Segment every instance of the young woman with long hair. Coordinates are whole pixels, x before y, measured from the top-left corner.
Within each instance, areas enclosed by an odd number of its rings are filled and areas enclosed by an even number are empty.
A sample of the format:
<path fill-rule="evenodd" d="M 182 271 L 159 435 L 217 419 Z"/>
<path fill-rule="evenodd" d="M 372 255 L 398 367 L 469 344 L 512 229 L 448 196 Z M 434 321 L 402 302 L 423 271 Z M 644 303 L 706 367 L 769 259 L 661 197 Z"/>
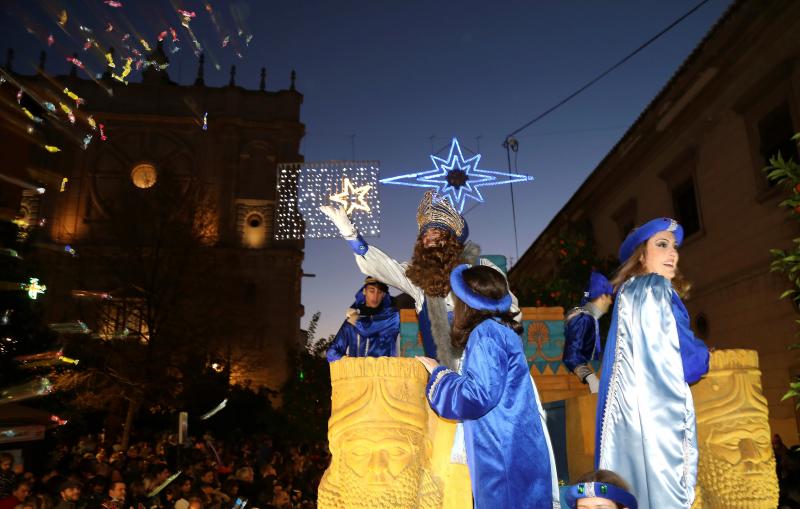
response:
<path fill-rule="evenodd" d="M 683 239 L 683 229 L 674 219 L 657 218 L 631 231 L 621 246 L 619 254 L 621 265 L 611 282 L 617 293 L 602 365 L 597 415 L 596 464 L 597 469 L 612 470 L 630 482 L 640 509 L 690 508 L 694 499 L 697 470 L 697 451 L 695 414 L 689 384 L 696 382 L 708 371 L 709 353 L 705 344 L 692 333 L 688 314 L 678 293 L 688 289 L 678 270 L 679 248 Z"/>
<path fill-rule="evenodd" d="M 441 417 L 459 421 L 450 460 L 466 463 L 469 469 L 475 508 L 516 507 L 551 509 L 559 502 L 554 463 L 541 408 L 529 371 L 519 334 L 523 330 L 510 314 L 511 298 L 505 277 L 498 270 L 485 266 L 460 265 L 453 270 L 450 277 L 450 285 L 455 296 L 454 316 L 451 337 L 452 346 L 464 352 L 457 372 L 424 357 L 418 358 L 431 373 L 426 392 L 430 406 Z"/>

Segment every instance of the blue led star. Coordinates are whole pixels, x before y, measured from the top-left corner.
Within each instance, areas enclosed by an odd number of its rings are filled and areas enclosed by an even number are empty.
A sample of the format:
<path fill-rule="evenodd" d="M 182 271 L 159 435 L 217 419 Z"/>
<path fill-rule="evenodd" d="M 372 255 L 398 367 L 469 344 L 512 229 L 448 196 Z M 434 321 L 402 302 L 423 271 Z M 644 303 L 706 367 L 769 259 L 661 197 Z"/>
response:
<path fill-rule="evenodd" d="M 535 180 L 530 176 L 490 170 L 477 169 L 478 164 L 482 155 L 477 154 L 472 157 L 465 159 L 457 139 L 453 138 L 448 157 L 443 159 L 434 155 L 430 156 L 435 169 L 427 171 L 402 175 L 381 179 L 380 182 L 384 184 L 401 185 L 436 189 L 437 194 L 446 197 L 459 212 L 463 212 L 464 205 L 467 198 L 480 202 L 485 201 L 480 191 L 480 187 L 529 181 Z"/>

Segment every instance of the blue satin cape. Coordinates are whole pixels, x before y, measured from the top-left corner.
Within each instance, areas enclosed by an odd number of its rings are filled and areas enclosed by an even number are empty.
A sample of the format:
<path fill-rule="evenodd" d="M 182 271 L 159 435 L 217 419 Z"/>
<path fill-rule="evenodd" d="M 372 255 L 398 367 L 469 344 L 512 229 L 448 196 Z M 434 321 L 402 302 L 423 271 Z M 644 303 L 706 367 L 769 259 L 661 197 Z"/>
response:
<path fill-rule="evenodd" d="M 599 336 L 599 327 L 598 320 L 588 312 L 582 311 L 577 311 L 575 316 L 566 321 L 565 326 L 565 343 L 563 355 L 563 361 L 570 371 L 574 371 L 577 366 L 588 363 L 597 358 L 600 351 Z"/>
<path fill-rule="evenodd" d="M 442 366 L 435 369 L 431 375 L 426 390 L 429 403 L 436 413 L 444 418 L 463 421 L 466 451 L 474 500 L 474 507 L 478 509 L 516 507 L 550 509 L 554 507 L 549 452 L 531 379 L 519 336 L 509 328 L 488 318 L 477 326 L 469 336 L 460 375 Z"/>
<path fill-rule="evenodd" d="M 687 381 L 697 381 L 708 369 L 708 349 L 691 332 L 686 311 L 668 280 L 656 273 L 629 279 L 618 292 L 602 365 L 596 428 L 596 467 L 615 471 L 631 484 L 640 509 L 669 509 L 690 508 L 693 501 L 697 472 L 697 451 L 695 413 L 691 394 Z"/>

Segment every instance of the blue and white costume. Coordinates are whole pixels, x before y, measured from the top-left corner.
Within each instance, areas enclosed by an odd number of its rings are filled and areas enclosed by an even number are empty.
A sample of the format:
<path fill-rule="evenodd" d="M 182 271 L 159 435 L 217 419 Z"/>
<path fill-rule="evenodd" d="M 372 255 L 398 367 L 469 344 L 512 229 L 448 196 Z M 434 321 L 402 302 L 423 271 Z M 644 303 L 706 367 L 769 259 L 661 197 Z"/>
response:
<path fill-rule="evenodd" d="M 462 421 L 463 437 L 473 494 L 475 509 L 517 507 L 551 509 L 559 507 L 555 469 L 546 426 L 519 337 L 513 330 L 493 319 L 486 319 L 473 329 L 468 340 L 459 374 L 444 366 L 437 367 L 431 374 L 426 390 L 428 401 L 436 413 L 442 417 Z M 453 290 L 468 306 L 478 309 L 489 309 L 469 300 L 463 279 L 461 285 L 454 281 L 468 266 L 463 264 L 454 270 L 450 280 Z M 511 299 L 509 294 L 494 308 L 499 311 L 509 310 Z M 491 300 L 472 292 L 472 296 L 487 301 Z"/>
<path fill-rule="evenodd" d="M 692 334 L 686 309 L 669 281 L 658 273 L 632 277 L 623 283 L 617 294 L 602 365 L 596 429 L 596 465 L 598 469 L 612 470 L 630 483 L 641 509 L 689 509 L 694 499 L 698 458 L 695 415 L 692 397 L 688 384 L 696 382 L 708 371 L 709 353 L 704 343 Z M 620 249 L 620 261 L 628 260 L 636 246 L 660 231 L 672 231 L 679 246 L 683 238 L 682 228 L 673 220 L 661 218 L 651 221 L 630 234 Z"/>
<path fill-rule="evenodd" d="M 577 376 L 584 384 L 593 371 L 589 365 L 590 361 L 598 359 L 601 351 L 599 318 L 603 315 L 592 302 L 602 295 L 613 295 L 613 290 L 607 278 L 600 273 L 592 272 L 588 286 L 581 303 L 581 307 L 570 309 L 565 318 L 565 341 L 563 355 L 563 361 L 567 368 Z"/>
<path fill-rule="evenodd" d="M 391 297 L 387 292 L 378 308 L 372 309 L 366 307 L 364 288 L 371 283 L 367 283 L 355 294 L 355 301 L 347 313 L 347 318 L 341 326 L 327 352 L 327 358 L 330 363 L 345 356 L 356 357 L 366 357 L 397 356 L 400 324 L 398 311 L 392 306 Z"/>
<path fill-rule="evenodd" d="M 376 247 L 369 245 L 355 229 L 346 217 L 336 216 L 333 210 L 331 218 L 350 245 L 354 253 L 357 265 L 363 274 L 373 276 L 377 279 L 408 294 L 414 301 L 424 348 L 426 356 L 436 359 L 440 362 L 456 369 L 460 352 L 452 352 L 449 345 L 450 325 L 454 303 L 451 292 L 445 298 L 429 297 L 406 276 L 407 262 L 400 263 Z M 417 214 L 418 229 L 420 234 L 430 227 L 450 231 L 464 247 L 464 261 L 489 266 L 499 271 L 499 268 L 487 259 L 479 257 L 480 249 L 476 244 L 467 241 L 469 230 L 466 221 L 452 206 L 448 200 L 437 198 L 434 193 L 428 191 L 419 206 Z M 511 313 L 515 315 L 519 313 L 516 297 L 512 295 Z"/>

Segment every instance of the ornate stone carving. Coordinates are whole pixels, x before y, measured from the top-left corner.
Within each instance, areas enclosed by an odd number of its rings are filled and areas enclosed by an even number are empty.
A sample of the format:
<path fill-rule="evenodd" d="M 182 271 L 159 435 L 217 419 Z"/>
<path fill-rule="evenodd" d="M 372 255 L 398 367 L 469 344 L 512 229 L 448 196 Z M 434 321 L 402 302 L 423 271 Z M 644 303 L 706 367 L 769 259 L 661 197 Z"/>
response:
<path fill-rule="evenodd" d="M 694 507 L 708 509 L 775 508 L 778 501 L 778 487 L 768 419 L 767 401 L 762 392 L 760 371 L 758 367 L 758 353 L 753 350 L 719 350 L 712 353 L 709 374 L 692 387 L 697 419 L 697 430 L 699 451 L 698 500 Z"/>
<path fill-rule="evenodd" d="M 428 376 L 426 371 L 414 358 L 368 358 L 344 358 L 331 364 L 332 408 L 328 434 L 332 460 L 319 486 L 318 508 L 377 508 L 441 508 L 443 495 L 442 488 L 432 474 L 431 465 L 432 444 L 428 436 L 429 413 L 424 391 Z"/>

